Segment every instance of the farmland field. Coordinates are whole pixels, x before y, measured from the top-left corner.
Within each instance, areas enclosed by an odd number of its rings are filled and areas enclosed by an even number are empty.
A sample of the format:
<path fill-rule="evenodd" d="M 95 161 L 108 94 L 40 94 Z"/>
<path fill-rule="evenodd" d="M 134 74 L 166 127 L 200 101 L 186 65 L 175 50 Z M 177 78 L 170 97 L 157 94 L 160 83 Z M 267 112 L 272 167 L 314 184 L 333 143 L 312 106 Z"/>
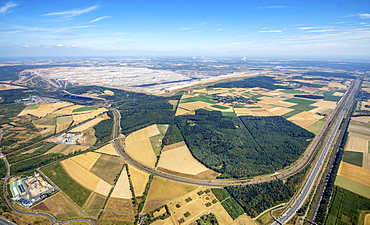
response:
<path fill-rule="evenodd" d="M 88 106 L 90 107 L 85 107 L 77 108 L 73 110 L 72 109 L 72 113 L 79 112 L 90 111 L 98 109 L 98 107 L 92 106 Z"/>
<path fill-rule="evenodd" d="M 81 166 L 88 170 L 90 170 L 98 159 L 100 158 L 101 154 L 92 152 L 88 152 L 71 158 L 70 160 L 72 160 Z"/>
<path fill-rule="evenodd" d="M 114 188 L 112 194 L 111 192 L 111 197 L 116 198 L 130 199 L 132 198 L 132 194 L 130 189 L 130 185 L 126 169 L 123 169 Z"/>
<path fill-rule="evenodd" d="M 142 196 L 144 192 L 146 185 L 149 180 L 149 174 L 146 173 L 134 167 L 129 165 L 128 168 L 134 190 L 135 196 Z"/>
<path fill-rule="evenodd" d="M 53 214 L 57 219 L 62 220 L 69 220 L 73 219 L 82 218 L 84 217 L 74 205 L 68 201 L 68 199 L 62 194 L 64 193 L 58 193 L 32 207 L 31 209 L 36 210 L 46 210 Z"/>
<path fill-rule="evenodd" d="M 46 154 L 50 154 L 54 153 L 67 155 L 76 151 L 83 151 L 89 148 L 90 147 L 85 146 L 73 145 L 68 145 L 61 144 L 57 145 L 48 151 Z"/>
<path fill-rule="evenodd" d="M 74 161 L 70 159 L 68 159 L 63 161 L 62 160 L 61 164 L 69 176 L 78 183 L 85 188 L 91 191 L 94 191 L 105 196 L 107 196 L 109 193 L 112 186 L 97 176 Z"/>
<path fill-rule="evenodd" d="M 160 178 L 158 177 L 154 177 L 153 181 L 150 188 L 147 196 L 147 200 L 143 210 L 143 213 L 145 213 L 155 209 L 160 206 L 161 206 L 172 199 L 182 196 L 198 188 L 198 186 L 196 186 L 184 184 L 169 180 Z"/>
<path fill-rule="evenodd" d="M 363 184 L 367 186 L 370 186 L 370 170 L 357 166 L 345 162 L 341 162 L 337 175 L 350 179 L 359 183 Z"/>
<path fill-rule="evenodd" d="M 370 186 L 365 185 L 357 182 L 351 179 L 338 175 L 336 176 L 335 185 L 336 185 L 344 189 L 348 190 L 352 192 L 370 199 Z"/>
<path fill-rule="evenodd" d="M 123 166 L 123 160 L 119 157 L 107 155 L 102 154 L 99 158 L 90 169 L 90 171 L 96 175 L 104 180 L 111 185 L 113 185 L 116 177 L 121 170 Z"/>
<path fill-rule="evenodd" d="M 83 208 L 84 208 L 84 211 L 90 216 L 96 218 L 98 217 L 104 205 L 106 199 L 107 198 L 103 196 L 93 192 L 90 196 L 88 200 L 86 202 Z"/>
<path fill-rule="evenodd" d="M 111 143 L 108 144 L 96 150 L 95 152 L 111 155 L 116 156 L 120 156 L 116 153 L 115 149 Z"/>
<path fill-rule="evenodd" d="M 42 171 L 62 190 L 78 205 L 82 207 L 89 196 L 91 192 L 91 191 L 87 190 L 77 183 L 71 178 L 69 176 L 65 170 L 63 168 L 60 163 L 55 163 L 43 168 L 42 167 Z M 74 187 L 75 188 L 70 188 L 70 187 Z"/>
<path fill-rule="evenodd" d="M 208 170 L 208 168 L 206 167 L 194 158 L 190 152 L 187 146 L 186 145 L 170 150 L 164 151 L 161 155 L 158 165 L 158 167 L 162 167 L 166 169 L 175 171 L 181 173 L 195 175 L 203 172 Z"/>
<path fill-rule="evenodd" d="M 361 167 L 362 167 L 363 158 L 363 154 L 362 152 L 352 151 L 344 151 L 344 153 L 342 157 L 342 161 L 348 163 Z"/>

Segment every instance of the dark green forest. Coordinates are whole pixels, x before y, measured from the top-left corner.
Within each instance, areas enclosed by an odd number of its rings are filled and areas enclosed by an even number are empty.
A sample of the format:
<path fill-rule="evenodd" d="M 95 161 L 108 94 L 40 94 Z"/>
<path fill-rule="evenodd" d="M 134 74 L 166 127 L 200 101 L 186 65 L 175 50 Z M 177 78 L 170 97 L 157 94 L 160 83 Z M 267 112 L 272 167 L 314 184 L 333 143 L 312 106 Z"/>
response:
<path fill-rule="evenodd" d="M 172 126 L 176 125 L 180 130 L 194 157 L 208 167 L 218 172 L 223 173 L 219 178 L 233 178 L 250 177 L 274 172 L 287 166 L 298 159 L 309 143 L 309 139 L 314 138 L 313 134 L 283 118 L 278 116 L 270 117 L 254 117 L 250 116 L 236 117 L 225 117 L 218 111 L 197 110 L 195 115 L 181 116 L 177 116 Z M 169 132 L 176 129 L 170 127 Z"/>

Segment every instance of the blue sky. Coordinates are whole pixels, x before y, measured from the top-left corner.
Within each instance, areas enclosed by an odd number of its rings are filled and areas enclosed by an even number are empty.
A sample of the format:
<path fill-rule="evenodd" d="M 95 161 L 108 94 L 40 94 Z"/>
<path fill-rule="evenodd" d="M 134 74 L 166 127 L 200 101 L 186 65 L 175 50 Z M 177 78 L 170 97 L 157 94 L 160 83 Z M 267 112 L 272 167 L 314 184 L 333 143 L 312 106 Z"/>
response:
<path fill-rule="evenodd" d="M 102 0 L 98 1 L 76 0 L 51 1 L 40 0 L 23 0 L 19 1 L 0 1 L 0 56 L 148 56 L 152 55 L 165 56 L 191 56 L 195 55 L 218 56 L 307 56 L 370 56 L 370 0 L 313 0 L 309 1 L 295 0 L 280 1 L 276 0 L 164 0 Z"/>

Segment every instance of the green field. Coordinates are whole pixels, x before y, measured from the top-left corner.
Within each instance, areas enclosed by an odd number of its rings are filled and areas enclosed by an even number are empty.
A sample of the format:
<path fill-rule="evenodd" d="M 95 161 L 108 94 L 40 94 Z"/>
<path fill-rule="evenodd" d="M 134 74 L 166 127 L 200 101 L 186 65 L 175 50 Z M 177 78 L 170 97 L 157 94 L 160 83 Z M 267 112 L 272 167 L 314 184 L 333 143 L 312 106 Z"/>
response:
<path fill-rule="evenodd" d="M 81 207 L 83 206 L 91 193 L 92 192 L 84 188 L 77 183 L 71 178 L 68 175 L 63 168 L 60 163 L 55 163 L 41 169 L 43 173 L 44 173 L 64 192 L 78 205 Z"/>
<path fill-rule="evenodd" d="M 282 116 L 282 117 L 287 118 L 291 117 L 304 111 L 300 110 L 294 109 L 296 110 L 294 110 L 283 115 Z"/>
<path fill-rule="evenodd" d="M 357 182 L 344 177 L 338 176 L 337 176 L 335 181 L 335 185 L 336 185 L 347 190 L 370 199 L 370 187 L 368 186 Z"/>
<path fill-rule="evenodd" d="M 149 138 L 151 143 L 151 145 L 155 154 L 158 156 L 160 154 L 162 147 L 162 140 L 164 136 L 165 135 L 159 134 L 154 136 L 153 136 Z"/>
<path fill-rule="evenodd" d="M 219 201 L 221 202 L 230 197 L 230 194 L 227 192 L 228 191 L 222 188 L 214 188 L 210 190 L 212 191 L 212 192 Z"/>
<path fill-rule="evenodd" d="M 225 116 L 233 117 L 237 117 L 237 114 L 234 112 L 222 112 L 222 115 Z"/>
<path fill-rule="evenodd" d="M 83 210 L 90 216 L 96 218 L 99 216 L 100 212 L 104 206 L 106 198 L 103 196 L 96 193 L 93 193 L 93 194 L 89 200 L 86 204 L 86 208 Z"/>
<path fill-rule="evenodd" d="M 286 90 L 281 90 L 279 91 L 285 93 L 290 94 L 303 94 L 307 93 L 302 91 L 291 89 L 284 89 Z"/>
<path fill-rule="evenodd" d="M 235 220 L 237 218 L 241 215 L 244 214 L 244 211 L 242 207 L 232 198 L 229 198 L 222 202 L 221 203 L 221 204 L 232 218 Z"/>
<path fill-rule="evenodd" d="M 311 106 L 302 104 L 297 104 L 299 105 L 295 105 L 288 108 L 291 108 L 302 111 L 309 111 L 318 107 L 314 106 Z"/>
<path fill-rule="evenodd" d="M 325 124 L 326 122 L 326 120 L 319 120 L 317 121 L 306 128 L 309 131 L 315 134 L 318 134 L 321 130 Z"/>
<path fill-rule="evenodd" d="M 73 121 L 73 117 L 71 116 L 65 116 L 61 117 L 57 117 L 57 124 L 67 123 L 71 123 Z"/>
<path fill-rule="evenodd" d="M 296 98 L 289 98 L 291 99 L 282 100 L 284 101 L 294 103 L 301 105 L 307 105 L 307 106 L 312 104 L 316 102 L 316 101 L 309 100 Z"/>
<path fill-rule="evenodd" d="M 212 104 L 214 104 L 218 102 L 211 100 L 214 98 L 211 96 L 196 96 L 198 97 L 194 97 L 183 99 L 182 99 L 180 103 L 186 103 L 200 101 Z"/>
<path fill-rule="evenodd" d="M 330 225 L 335 224 L 359 224 L 359 217 L 362 212 L 366 210 L 370 210 L 370 199 L 363 197 L 352 192 L 344 189 L 340 187 L 336 187 L 332 202 L 330 208 L 328 216 L 324 224 Z M 370 194 L 370 191 L 366 192 Z"/>
<path fill-rule="evenodd" d="M 344 151 L 344 153 L 342 157 L 342 161 L 361 167 L 362 167 L 363 157 L 363 153 L 361 152 L 348 151 Z"/>
<path fill-rule="evenodd" d="M 113 185 L 116 177 L 121 170 L 123 165 L 123 161 L 120 157 L 102 154 L 97 161 L 90 170 L 90 171 L 110 184 Z"/>
<path fill-rule="evenodd" d="M 31 105 L 25 106 L 27 107 L 23 110 L 34 110 L 38 109 L 40 105 L 36 104 L 37 105 Z"/>
<path fill-rule="evenodd" d="M 229 109 L 229 107 L 227 107 L 219 105 L 211 105 L 211 107 L 219 109 Z"/>
<path fill-rule="evenodd" d="M 78 108 L 73 110 L 72 113 L 78 112 L 89 111 L 98 109 L 100 107 L 91 106 L 89 107 L 84 107 Z"/>

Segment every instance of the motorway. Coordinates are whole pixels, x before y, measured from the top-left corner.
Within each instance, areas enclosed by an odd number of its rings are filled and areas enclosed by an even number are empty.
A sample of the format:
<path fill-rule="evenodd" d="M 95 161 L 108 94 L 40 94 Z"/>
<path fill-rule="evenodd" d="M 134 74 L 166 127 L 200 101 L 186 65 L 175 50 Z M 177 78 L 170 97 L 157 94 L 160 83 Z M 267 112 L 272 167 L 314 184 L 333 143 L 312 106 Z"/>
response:
<path fill-rule="evenodd" d="M 336 121 L 336 123 L 316 163 L 311 172 L 309 177 L 306 182 L 303 188 L 299 194 L 285 213 L 274 222 L 273 225 L 284 224 L 288 222 L 302 206 L 310 193 L 315 183 L 320 178 L 318 175 L 322 168 L 325 163 L 326 156 L 327 156 L 342 122 L 349 109 L 349 108 L 360 88 L 361 80 L 358 79 L 354 81 L 353 87 L 349 89 L 349 92 L 343 102 L 337 107 L 341 108 L 339 116 Z"/>

